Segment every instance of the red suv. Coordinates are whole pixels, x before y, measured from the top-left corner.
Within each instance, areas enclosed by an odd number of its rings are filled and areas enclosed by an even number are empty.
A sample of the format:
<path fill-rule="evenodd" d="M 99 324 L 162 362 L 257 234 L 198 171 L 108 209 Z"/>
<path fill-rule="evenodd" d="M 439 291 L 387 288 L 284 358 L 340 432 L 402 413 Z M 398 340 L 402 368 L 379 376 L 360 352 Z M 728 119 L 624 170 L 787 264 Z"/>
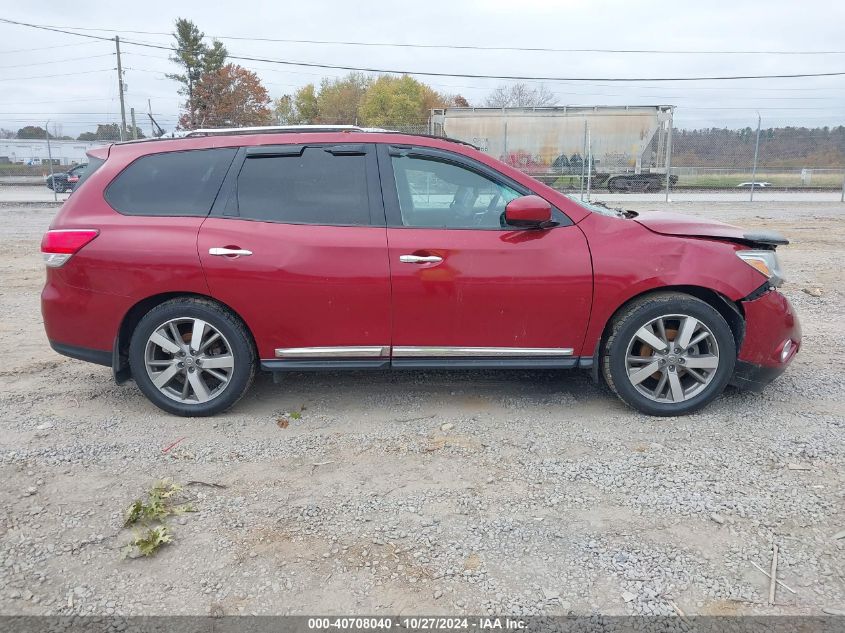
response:
<path fill-rule="evenodd" d="M 797 353 L 801 340 L 799 323 L 788 300 L 776 290 L 782 280 L 774 248 L 788 242 L 776 234 L 747 232 L 729 225 L 659 211 L 640 215 L 575 200 L 458 141 L 347 127 L 201 130 L 182 138 L 121 143 L 90 151 L 88 169 L 44 237 L 41 248 L 48 268 L 41 307 L 49 343 L 59 353 L 111 367 L 118 383 L 131 378 L 158 407 L 179 415 L 209 415 L 228 409 L 244 395 L 257 370 L 275 372 L 330 369 L 515 368 L 585 368 L 633 407 L 653 416 L 690 413 L 717 397 L 727 384 L 759 389 L 781 373 Z"/>

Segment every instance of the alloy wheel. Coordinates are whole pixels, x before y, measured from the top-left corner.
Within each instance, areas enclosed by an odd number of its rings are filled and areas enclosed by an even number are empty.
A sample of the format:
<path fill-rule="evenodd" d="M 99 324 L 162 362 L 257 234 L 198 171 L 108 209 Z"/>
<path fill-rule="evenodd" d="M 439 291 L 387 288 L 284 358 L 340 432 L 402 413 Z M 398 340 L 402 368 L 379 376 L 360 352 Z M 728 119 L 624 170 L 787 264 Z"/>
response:
<path fill-rule="evenodd" d="M 626 370 L 629 381 L 639 393 L 656 402 L 678 403 L 691 399 L 704 391 L 713 380 L 719 367 L 719 351 L 716 339 L 710 328 L 700 320 L 688 315 L 670 314 L 653 319 L 638 329 L 627 346 L 626 357 Z"/>
<path fill-rule="evenodd" d="M 206 321 L 198 318 L 178 318 L 167 321 L 156 328 L 146 341 L 144 362 L 147 373 L 154 386 L 164 395 L 171 399 L 184 404 L 196 404 L 208 402 L 221 395 L 230 382 L 234 371 L 234 358 L 231 346 L 222 333 Z"/>

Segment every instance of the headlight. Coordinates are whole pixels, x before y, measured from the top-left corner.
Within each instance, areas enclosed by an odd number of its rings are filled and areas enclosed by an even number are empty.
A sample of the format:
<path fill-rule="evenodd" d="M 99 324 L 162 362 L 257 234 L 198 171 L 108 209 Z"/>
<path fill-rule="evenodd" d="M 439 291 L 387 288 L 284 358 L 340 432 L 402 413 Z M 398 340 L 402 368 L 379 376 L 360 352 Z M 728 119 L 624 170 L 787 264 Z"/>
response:
<path fill-rule="evenodd" d="M 738 257 L 767 277 L 771 285 L 778 288 L 783 282 L 783 277 L 779 261 L 775 252 L 771 250 L 743 250 L 736 253 Z"/>

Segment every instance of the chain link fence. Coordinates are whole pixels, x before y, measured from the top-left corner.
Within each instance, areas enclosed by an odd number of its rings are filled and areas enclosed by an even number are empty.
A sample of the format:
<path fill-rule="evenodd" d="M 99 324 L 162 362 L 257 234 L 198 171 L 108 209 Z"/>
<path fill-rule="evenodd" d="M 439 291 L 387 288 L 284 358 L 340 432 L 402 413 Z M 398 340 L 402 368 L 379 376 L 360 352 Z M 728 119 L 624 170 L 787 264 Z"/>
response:
<path fill-rule="evenodd" d="M 730 192 L 752 196 L 765 192 L 837 192 L 845 200 L 845 126 L 831 128 L 767 127 L 762 122 L 758 138 L 756 117 L 742 129 L 687 129 L 670 125 L 672 112 L 668 110 L 615 107 L 607 108 L 574 108 L 498 109 L 484 121 L 471 121 L 457 125 L 449 119 L 450 113 L 467 109 L 436 110 L 427 119 L 380 122 L 378 128 L 405 133 L 453 137 L 467 142 L 559 190 L 584 196 L 630 193 L 646 193 L 672 196 L 673 192 Z M 93 146 L 111 143 L 117 139 L 83 140 L 53 139 L 48 153 L 45 139 L 0 139 L 0 176 L 43 176 L 50 172 L 50 153 L 56 172 L 85 161 L 85 152 Z M 356 125 L 356 121 L 319 121 L 318 125 Z M 519 121 L 517 114 L 525 115 L 525 109 L 544 115 Z M 484 113 L 491 109 L 468 109 Z"/>
<path fill-rule="evenodd" d="M 757 128 L 757 121 L 753 121 L 753 126 L 740 129 L 728 129 L 674 130 L 671 173 L 678 178 L 673 188 L 679 190 L 718 190 L 797 191 L 841 191 L 845 182 L 845 127 L 815 129 L 798 127 Z"/>

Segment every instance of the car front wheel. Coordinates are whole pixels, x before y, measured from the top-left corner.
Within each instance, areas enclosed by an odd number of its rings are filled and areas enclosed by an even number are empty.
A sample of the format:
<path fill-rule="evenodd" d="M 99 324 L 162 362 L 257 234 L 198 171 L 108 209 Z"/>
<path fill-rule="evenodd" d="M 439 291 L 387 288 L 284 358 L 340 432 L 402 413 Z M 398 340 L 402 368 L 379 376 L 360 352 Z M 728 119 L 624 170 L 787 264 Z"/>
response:
<path fill-rule="evenodd" d="M 637 410 L 650 415 L 667 416 L 687 414 L 704 407 L 722 392 L 732 375 L 736 358 L 736 344 L 730 328 L 722 315 L 708 303 L 694 297 L 679 293 L 655 293 L 634 302 L 622 311 L 614 321 L 604 349 L 602 368 L 605 379 L 613 391 L 625 402 Z"/>
<path fill-rule="evenodd" d="M 154 308 L 141 319 L 132 336 L 129 357 L 133 377 L 143 393 L 160 408 L 170 413 L 183 416 L 206 416 L 222 412 L 235 404 L 244 394 L 253 380 L 256 364 L 256 356 L 249 332 L 239 319 L 223 307 L 210 301 L 196 298 L 179 298 L 164 303 Z"/>

